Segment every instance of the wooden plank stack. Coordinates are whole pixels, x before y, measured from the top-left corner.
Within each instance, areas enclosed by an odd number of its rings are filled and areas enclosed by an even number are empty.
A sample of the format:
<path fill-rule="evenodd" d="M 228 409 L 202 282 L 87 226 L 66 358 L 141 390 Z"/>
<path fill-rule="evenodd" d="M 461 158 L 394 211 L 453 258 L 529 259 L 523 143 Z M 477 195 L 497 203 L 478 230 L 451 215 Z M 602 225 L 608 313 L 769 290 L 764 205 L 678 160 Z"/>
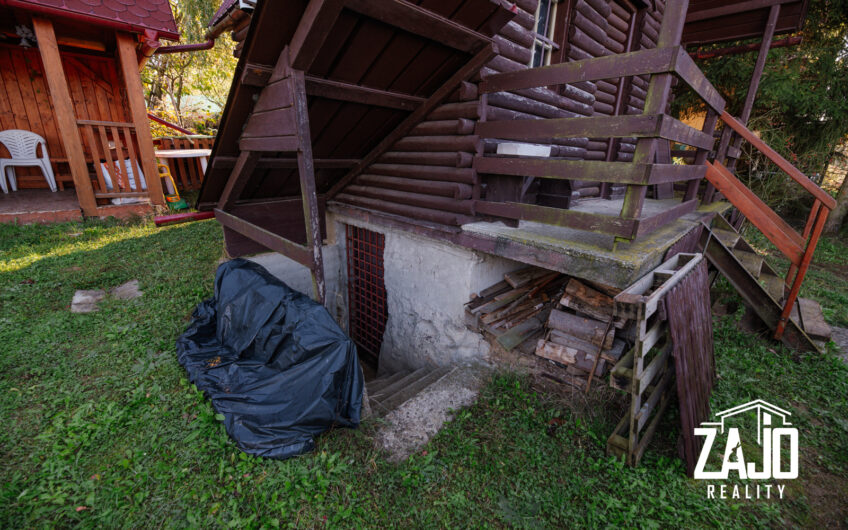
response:
<path fill-rule="evenodd" d="M 563 274 L 533 267 L 530 267 L 504 274 L 504 280 L 482 291 L 466 304 L 466 327 L 482 333 L 508 351 L 512 350 L 542 332 L 552 306 L 561 294 L 563 285 L 568 278 Z"/>
<path fill-rule="evenodd" d="M 538 340 L 535 351 L 536 355 L 566 366 L 569 373 L 581 381 L 587 379 L 594 368 L 594 377 L 602 377 L 607 373 L 609 366 L 615 364 L 622 355 L 625 348 L 624 340 L 616 338 L 616 331 L 623 329 L 626 320 L 613 317 L 614 306 L 613 297 L 618 291 L 605 286 L 591 285 L 572 277 L 566 284 L 564 292 L 559 301 L 560 307 L 552 309 L 548 317 L 546 335 Z"/>
<path fill-rule="evenodd" d="M 466 306 L 466 324 L 470 329 L 481 332 L 507 351 L 517 348 L 523 353 L 538 356 L 563 366 L 574 379 L 574 384 L 584 384 L 594 367 L 596 377 L 603 377 L 620 358 L 625 349 L 625 341 L 616 337 L 616 332 L 622 330 L 626 321 L 622 319 L 613 319 L 613 296 L 619 292 L 613 288 L 591 284 L 566 275 L 534 267 L 528 267 L 504 275 L 504 280 L 480 292 Z"/>

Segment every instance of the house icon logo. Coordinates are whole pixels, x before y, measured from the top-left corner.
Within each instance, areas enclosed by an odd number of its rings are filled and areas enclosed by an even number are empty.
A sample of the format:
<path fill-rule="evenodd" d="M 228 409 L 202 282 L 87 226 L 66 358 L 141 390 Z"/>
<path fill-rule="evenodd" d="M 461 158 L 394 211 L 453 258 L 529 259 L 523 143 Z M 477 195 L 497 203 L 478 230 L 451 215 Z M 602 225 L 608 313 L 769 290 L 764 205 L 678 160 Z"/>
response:
<path fill-rule="evenodd" d="M 734 471 L 738 478 L 743 480 L 794 479 L 798 477 L 798 431 L 789 420 L 791 412 L 759 399 L 720 412 L 715 415 L 717 421 L 701 423 L 701 426 L 694 429 L 694 435 L 706 437 L 694 473 L 694 478 L 704 480 L 727 480 Z M 735 418 L 744 415 L 756 414 L 756 441 L 762 450 L 761 462 L 746 461 L 739 427 L 732 426 Z M 705 471 L 718 435 L 727 434 L 720 471 Z"/>

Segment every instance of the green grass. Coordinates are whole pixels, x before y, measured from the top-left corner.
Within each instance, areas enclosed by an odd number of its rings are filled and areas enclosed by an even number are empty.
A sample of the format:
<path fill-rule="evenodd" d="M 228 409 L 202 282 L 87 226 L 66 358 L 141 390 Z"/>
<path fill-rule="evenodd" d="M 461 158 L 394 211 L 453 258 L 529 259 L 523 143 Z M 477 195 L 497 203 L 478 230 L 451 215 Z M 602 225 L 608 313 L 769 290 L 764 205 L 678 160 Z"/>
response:
<path fill-rule="evenodd" d="M 213 220 L 160 229 L 144 223 L 94 223 L 20 227 L 0 225 L 0 437 L 0 526 L 8 528 L 60 526 L 182 527 L 211 526 L 457 527 L 478 526 L 562 527 L 579 526 L 702 527 L 711 526 L 844 525 L 848 492 L 848 369 L 831 355 L 800 355 L 737 330 L 738 313 L 716 321 L 718 383 L 713 398 L 714 411 L 758 397 L 792 409 L 802 436 L 802 479 L 788 485 L 791 497 L 784 502 L 707 501 L 703 484 L 687 479 L 675 454 L 677 431 L 675 414 L 668 414 L 641 467 L 633 470 L 605 455 L 605 441 L 624 402 L 594 403 L 597 408 L 577 407 L 563 395 L 539 392 L 527 378 L 508 374 L 496 375 L 475 406 L 463 411 L 422 451 L 401 464 L 391 464 L 371 446 L 372 421 L 358 430 L 337 430 L 320 438 L 315 453 L 283 462 L 261 460 L 241 454 L 229 440 L 208 402 L 187 380 L 175 358 L 174 341 L 186 325 L 194 304 L 211 294 L 215 265 L 222 255 L 219 226 Z M 105 301 L 98 313 L 75 315 L 67 310 L 75 289 L 108 288 L 138 277 L 145 296 L 132 302 Z M 832 255 L 845 256 L 845 245 L 835 240 Z M 563 425 L 549 434 L 548 423 L 558 417 Z M 814 493 L 822 483 L 834 497 Z M 848 287 L 835 283 L 845 297 Z"/>

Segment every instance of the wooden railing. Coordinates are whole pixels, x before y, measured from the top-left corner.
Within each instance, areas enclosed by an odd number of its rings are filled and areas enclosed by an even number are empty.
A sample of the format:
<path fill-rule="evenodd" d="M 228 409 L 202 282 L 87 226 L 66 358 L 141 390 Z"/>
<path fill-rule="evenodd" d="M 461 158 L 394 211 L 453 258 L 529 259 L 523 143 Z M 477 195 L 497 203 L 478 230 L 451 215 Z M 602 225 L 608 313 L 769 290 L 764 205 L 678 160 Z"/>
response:
<path fill-rule="evenodd" d="M 775 338 L 781 338 L 798 296 L 801 285 L 808 269 L 827 218 L 836 205 L 836 200 L 727 112 L 720 114 L 721 120 L 745 141 L 749 143 L 813 196 L 814 200 L 804 231 L 800 234 L 749 189 L 719 160 L 708 164 L 707 180 L 723 195 L 758 229 L 772 242 L 791 263 L 785 282 L 789 291 L 784 303 L 781 318 L 776 330 Z"/>
<path fill-rule="evenodd" d="M 475 158 L 474 167 L 478 174 L 570 180 L 588 180 L 627 186 L 619 216 L 567 209 L 562 209 L 518 202 L 476 201 L 477 212 L 498 217 L 534 221 L 599 232 L 630 240 L 654 230 L 695 209 L 697 205 L 698 186 L 706 171 L 705 161 L 714 144 L 713 130 L 719 114 L 724 111 L 725 101 L 681 46 L 671 46 L 487 76 L 480 84 L 480 93 L 487 94 L 651 74 L 643 115 L 628 115 L 547 119 L 521 119 L 505 121 L 480 121 L 476 130 L 481 139 L 537 141 L 566 138 L 638 138 L 632 162 L 571 160 L 560 158 L 485 156 L 481 153 Z M 688 85 L 706 104 L 708 111 L 703 130 L 697 130 L 664 113 L 670 90 L 670 75 L 675 75 Z M 672 184 L 678 182 L 686 183 L 682 201 L 675 205 L 664 204 L 662 211 L 643 216 L 647 186 Z M 695 147 L 694 164 L 677 165 L 670 162 L 658 163 L 653 157 L 658 140 Z"/>
<path fill-rule="evenodd" d="M 135 124 L 126 122 L 115 122 L 84 120 L 78 120 L 77 124 L 80 128 L 85 149 L 92 162 L 96 176 L 95 198 L 115 198 L 148 197 L 146 179 L 154 176 L 143 175 L 138 155 L 139 151 L 137 142 Z"/>

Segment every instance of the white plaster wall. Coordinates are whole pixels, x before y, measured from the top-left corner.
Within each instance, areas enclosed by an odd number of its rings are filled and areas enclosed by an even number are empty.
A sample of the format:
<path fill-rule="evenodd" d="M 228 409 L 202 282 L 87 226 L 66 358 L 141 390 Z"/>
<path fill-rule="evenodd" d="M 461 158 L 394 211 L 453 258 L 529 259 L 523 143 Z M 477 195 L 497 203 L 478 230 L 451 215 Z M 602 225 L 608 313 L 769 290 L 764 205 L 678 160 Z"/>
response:
<path fill-rule="evenodd" d="M 502 280 L 504 273 L 523 267 L 520 263 L 468 249 L 401 230 L 348 218 L 339 215 L 327 214 L 328 237 L 323 248 L 327 293 L 326 306 L 344 330 L 348 330 L 345 224 L 363 227 L 385 235 L 384 264 L 389 316 L 381 350 L 379 371 L 383 373 L 434 366 L 445 366 L 466 361 L 488 359 L 489 345 L 480 334 L 468 330 L 464 324 L 464 304 L 476 293 Z M 291 287 L 312 296 L 312 280 L 307 268 L 277 253 L 267 253 L 248 258 L 260 264 Z"/>
<path fill-rule="evenodd" d="M 503 279 L 503 273 L 522 267 L 520 263 L 489 255 L 401 230 L 334 215 L 333 221 L 338 234 L 343 234 L 344 224 L 359 226 L 385 235 L 384 265 L 389 315 L 381 349 L 379 372 L 384 373 L 430 366 L 444 366 L 471 360 L 484 360 L 488 357 L 489 345 L 480 334 L 468 330 L 464 324 L 464 304 L 469 301 L 472 293 L 478 292 Z M 339 238 L 340 255 L 344 256 L 343 238 Z"/>

